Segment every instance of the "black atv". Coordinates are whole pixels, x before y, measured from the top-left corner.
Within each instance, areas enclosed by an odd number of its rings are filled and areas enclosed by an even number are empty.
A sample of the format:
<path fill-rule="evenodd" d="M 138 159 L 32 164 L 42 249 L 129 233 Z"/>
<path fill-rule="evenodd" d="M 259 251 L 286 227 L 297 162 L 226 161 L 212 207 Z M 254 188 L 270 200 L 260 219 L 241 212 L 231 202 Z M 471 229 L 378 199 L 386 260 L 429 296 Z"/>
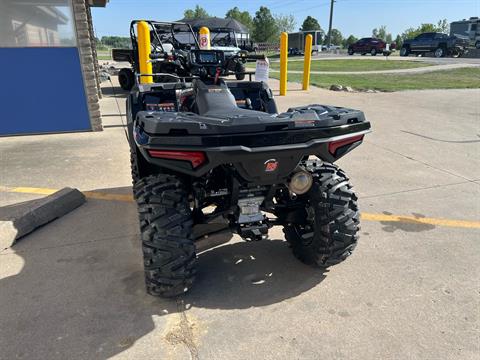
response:
<path fill-rule="evenodd" d="M 286 239 L 297 257 L 306 264 L 325 268 L 340 263 L 350 255 L 357 244 L 359 227 L 359 214 L 356 197 L 344 172 L 332 163 L 362 143 L 364 135 L 370 131 L 370 125 L 361 111 L 315 104 L 293 108 L 278 114 L 272 92 L 264 82 L 231 81 L 221 78 L 229 73 L 223 50 L 190 50 L 189 65 L 195 78 L 190 81 L 176 77 L 177 82 L 146 84 L 137 84 L 128 97 L 127 108 L 134 196 L 138 204 L 147 291 L 153 295 L 169 297 L 186 292 L 193 284 L 196 274 L 196 228 L 209 226 L 212 231 L 226 227 L 249 242 L 267 238 L 269 229 L 276 225 L 283 227 Z M 242 55 L 254 60 L 260 55 Z"/>

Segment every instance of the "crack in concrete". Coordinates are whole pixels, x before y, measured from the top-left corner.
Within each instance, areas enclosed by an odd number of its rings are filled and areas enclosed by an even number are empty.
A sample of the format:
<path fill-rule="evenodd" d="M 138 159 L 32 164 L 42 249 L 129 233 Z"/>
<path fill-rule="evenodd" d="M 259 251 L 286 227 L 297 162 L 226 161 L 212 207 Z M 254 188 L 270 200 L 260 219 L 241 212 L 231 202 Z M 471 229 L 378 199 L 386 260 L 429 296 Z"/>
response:
<path fill-rule="evenodd" d="M 383 146 L 367 141 L 364 141 L 367 143 L 371 145 L 375 146 L 384 150 L 395 154 L 403 157 L 409 160 L 411 160 L 419 163 L 436 170 L 441 171 L 450 175 L 466 180 L 466 182 L 475 182 L 475 180 L 470 179 L 461 175 L 454 173 L 448 170 L 437 167 L 430 164 L 421 160 L 419 160 L 415 158 L 401 153 Z"/>
<path fill-rule="evenodd" d="M 176 301 L 178 314 L 180 318 L 177 324 L 166 334 L 165 339 L 172 345 L 182 344 L 188 351 L 192 360 L 199 360 L 199 355 L 198 348 L 196 343 L 198 338 L 198 334 L 194 334 L 194 329 L 196 332 L 200 329 L 195 328 L 198 326 L 194 322 L 190 322 L 185 312 L 187 309 L 182 299 L 177 299 Z"/>
<path fill-rule="evenodd" d="M 434 141 L 446 143 L 456 143 L 460 144 L 475 143 L 479 143 L 480 139 L 476 140 L 447 140 L 435 138 L 412 132 L 404 130 L 400 130 L 400 131 L 405 133 L 423 138 Z M 480 134 L 477 134 L 477 137 L 480 138 Z"/>
<path fill-rule="evenodd" d="M 425 190 L 442 188 L 452 186 L 466 184 L 472 183 L 472 182 L 478 185 L 478 180 L 471 180 L 473 181 L 468 180 L 470 181 L 465 181 L 446 184 L 441 184 L 412 189 L 403 190 L 394 192 L 380 194 L 374 195 L 362 196 L 362 199 L 367 199 L 383 197 L 393 195 L 395 195 L 407 193 L 421 191 Z"/>

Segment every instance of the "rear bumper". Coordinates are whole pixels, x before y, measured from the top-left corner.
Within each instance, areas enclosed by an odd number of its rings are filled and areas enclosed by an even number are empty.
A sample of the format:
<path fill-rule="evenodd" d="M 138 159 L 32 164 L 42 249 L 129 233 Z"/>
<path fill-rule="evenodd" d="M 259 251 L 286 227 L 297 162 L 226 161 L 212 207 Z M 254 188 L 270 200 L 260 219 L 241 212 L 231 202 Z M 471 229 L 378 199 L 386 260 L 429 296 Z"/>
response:
<path fill-rule="evenodd" d="M 304 156 L 314 155 L 326 162 L 334 162 L 360 144 L 363 139 L 339 148 L 332 154 L 329 150 L 329 143 L 366 134 L 371 131 L 369 121 L 355 124 L 326 128 L 316 129 L 317 134 L 311 129 L 283 132 L 260 133 L 216 136 L 154 136 L 147 134 L 136 128 L 134 134 L 136 144 L 143 157 L 151 164 L 195 177 L 199 177 L 216 167 L 225 164 L 230 164 L 234 165 L 242 177 L 248 181 L 263 184 L 276 184 L 289 175 Z M 203 152 L 207 159 L 205 163 L 195 168 L 187 161 L 154 158 L 149 155 L 149 150 L 198 151 Z M 267 175 L 264 170 L 264 163 L 271 159 L 276 159 L 279 164 L 277 171 Z"/>

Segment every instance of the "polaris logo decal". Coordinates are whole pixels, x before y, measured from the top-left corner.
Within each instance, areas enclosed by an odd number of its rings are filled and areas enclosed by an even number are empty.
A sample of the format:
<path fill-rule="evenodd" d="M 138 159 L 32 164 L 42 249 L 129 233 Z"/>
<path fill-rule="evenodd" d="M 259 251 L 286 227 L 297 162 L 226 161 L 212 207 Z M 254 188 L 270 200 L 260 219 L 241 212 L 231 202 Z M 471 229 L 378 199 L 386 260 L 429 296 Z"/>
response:
<path fill-rule="evenodd" d="M 265 167 L 265 172 L 271 172 L 275 171 L 278 167 L 278 161 L 275 159 L 269 159 L 264 163 Z"/>

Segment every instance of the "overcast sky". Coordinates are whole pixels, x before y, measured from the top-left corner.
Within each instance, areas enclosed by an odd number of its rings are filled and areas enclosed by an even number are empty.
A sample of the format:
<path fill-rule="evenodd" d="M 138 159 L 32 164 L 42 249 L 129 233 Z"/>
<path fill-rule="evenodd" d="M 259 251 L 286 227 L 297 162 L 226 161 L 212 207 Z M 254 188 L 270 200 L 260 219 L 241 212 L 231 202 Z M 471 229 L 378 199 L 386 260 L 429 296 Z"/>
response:
<path fill-rule="evenodd" d="M 203 7 L 213 16 L 223 17 L 228 10 L 236 6 L 251 13 L 253 17 L 260 6 L 266 6 L 275 14 L 292 14 L 297 19 L 296 29 L 298 29 L 306 16 L 310 15 L 318 19 L 324 31 L 328 29 L 328 22 L 330 6 L 330 0 L 250 0 L 239 1 L 211 0 L 197 1 L 181 0 L 111 0 L 106 8 L 93 8 L 94 25 L 97 36 L 114 35 L 128 36 L 129 24 L 132 19 L 145 19 L 171 21 L 182 19 L 184 9 L 193 8 L 198 4 Z M 435 23 L 439 20 L 446 18 L 449 22 L 480 15 L 480 0 L 336 0 L 334 8 L 334 15 L 333 26 L 341 31 L 344 36 L 352 34 L 358 37 L 370 36 L 372 29 L 381 25 L 386 25 L 388 32 L 392 33 L 394 37 L 409 27 L 415 27 L 422 23 Z"/>

